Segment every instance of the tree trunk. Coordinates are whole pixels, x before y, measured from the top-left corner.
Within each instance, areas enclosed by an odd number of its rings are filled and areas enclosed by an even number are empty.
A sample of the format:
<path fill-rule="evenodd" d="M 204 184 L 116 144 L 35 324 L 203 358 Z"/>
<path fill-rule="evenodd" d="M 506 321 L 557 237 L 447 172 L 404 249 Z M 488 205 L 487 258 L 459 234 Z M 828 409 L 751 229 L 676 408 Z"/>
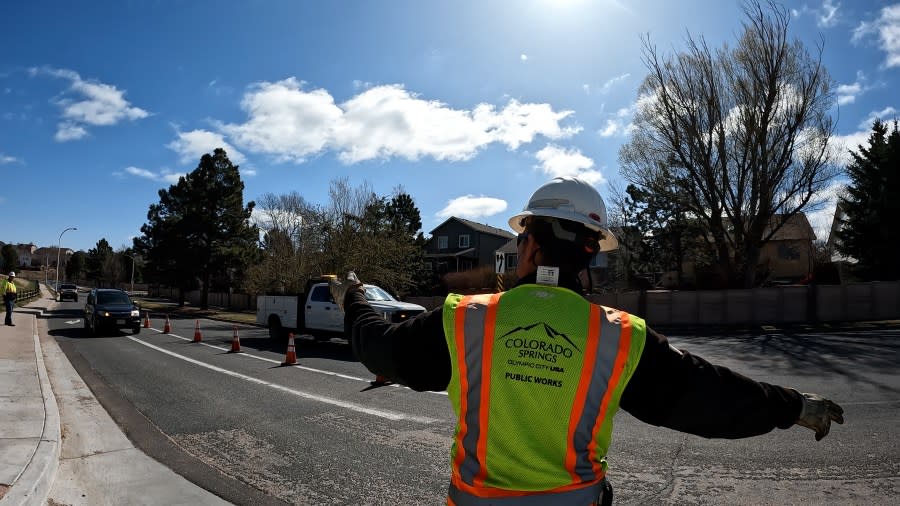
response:
<path fill-rule="evenodd" d="M 744 261 L 742 268 L 742 287 L 746 289 L 753 288 L 756 284 L 756 268 L 760 258 L 761 250 L 758 246 L 749 243 L 745 246 Z"/>
<path fill-rule="evenodd" d="M 201 298 L 200 309 L 204 310 L 208 309 L 209 283 L 210 284 L 211 273 L 207 269 L 207 272 L 204 272 L 203 277 L 201 292 Z"/>

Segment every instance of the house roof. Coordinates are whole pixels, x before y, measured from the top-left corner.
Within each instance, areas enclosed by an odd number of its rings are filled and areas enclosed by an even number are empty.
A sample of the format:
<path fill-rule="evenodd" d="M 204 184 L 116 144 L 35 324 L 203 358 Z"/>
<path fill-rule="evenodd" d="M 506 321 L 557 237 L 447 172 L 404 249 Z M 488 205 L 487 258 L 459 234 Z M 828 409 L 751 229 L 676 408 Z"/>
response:
<path fill-rule="evenodd" d="M 518 251 L 517 246 L 518 248 L 517 242 L 515 238 L 510 240 L 496 251 L 501 253 L 508 254 L 517 253 Z"/>
<path fill-rule="evenodd" d="M 434 232 L 442 227 L 450 221 L 455 220 L 476 231 L 483 233 L 501 237 L 506 239 L 510 239 L 516 237 L 511 232 L 504 230 L 457 217 L 450 217 L 432 230 L 429 234 L 434 235 Z"/>
<path fill-rule="evenodd" d="M 804 212 L 799 212 L 790 216 L 782 226 L 773 236 L 770 240 L 774 241 L 783 240 L 815 240 L 816 236 Z M 784 219 L 783 215 L 778 214 L 773 216 L 770 222 L 770 228 Z M 767 229 L 766 234 L 770 231 Z"/>

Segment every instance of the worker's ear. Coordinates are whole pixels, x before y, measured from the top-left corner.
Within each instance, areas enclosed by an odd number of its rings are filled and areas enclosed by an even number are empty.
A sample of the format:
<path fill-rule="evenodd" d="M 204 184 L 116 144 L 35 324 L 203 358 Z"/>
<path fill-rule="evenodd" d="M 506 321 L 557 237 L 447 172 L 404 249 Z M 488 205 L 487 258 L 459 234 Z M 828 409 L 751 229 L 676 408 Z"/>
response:
<path fill-rule="evenodd" d="M 537 243 L 533 241 L 530 247 L 530 259 L 533 265 L 536 266 L 541 265 L 540 261 L 537 256 L 541 253 L 541 247 Z"/>

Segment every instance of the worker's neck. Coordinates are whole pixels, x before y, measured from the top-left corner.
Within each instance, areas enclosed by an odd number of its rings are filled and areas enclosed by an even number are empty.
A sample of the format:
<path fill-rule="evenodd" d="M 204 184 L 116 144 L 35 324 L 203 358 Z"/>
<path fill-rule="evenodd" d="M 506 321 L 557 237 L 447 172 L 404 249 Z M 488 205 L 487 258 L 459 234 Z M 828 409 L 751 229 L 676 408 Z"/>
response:
<path fill-rule="evenodd" d="M 558 286 L 569 289 L 577 293 L 581 294 L 583 290 L 579 281 L 578 280 L 576 275 L 566 275 L 566 273 L 560 273 Z M 516 280 L 515 286 L 519 286 L 525 284 L 537 284 L 537 271 L 535 270 Z"/>

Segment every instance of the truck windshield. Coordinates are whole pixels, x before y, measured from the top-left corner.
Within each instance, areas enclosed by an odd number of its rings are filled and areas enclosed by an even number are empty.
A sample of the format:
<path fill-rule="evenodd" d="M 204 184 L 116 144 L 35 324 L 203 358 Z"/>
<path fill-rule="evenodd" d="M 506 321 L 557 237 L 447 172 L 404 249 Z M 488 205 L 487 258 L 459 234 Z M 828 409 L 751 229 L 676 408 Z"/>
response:
<path fill-rule="evenodd" d="M 378 287 L 374 286 L 369 286 L 365 288 L 365 296 L 368 301 L 391 301 L 395 300 L 392 296 L 382 289 Z"/>

